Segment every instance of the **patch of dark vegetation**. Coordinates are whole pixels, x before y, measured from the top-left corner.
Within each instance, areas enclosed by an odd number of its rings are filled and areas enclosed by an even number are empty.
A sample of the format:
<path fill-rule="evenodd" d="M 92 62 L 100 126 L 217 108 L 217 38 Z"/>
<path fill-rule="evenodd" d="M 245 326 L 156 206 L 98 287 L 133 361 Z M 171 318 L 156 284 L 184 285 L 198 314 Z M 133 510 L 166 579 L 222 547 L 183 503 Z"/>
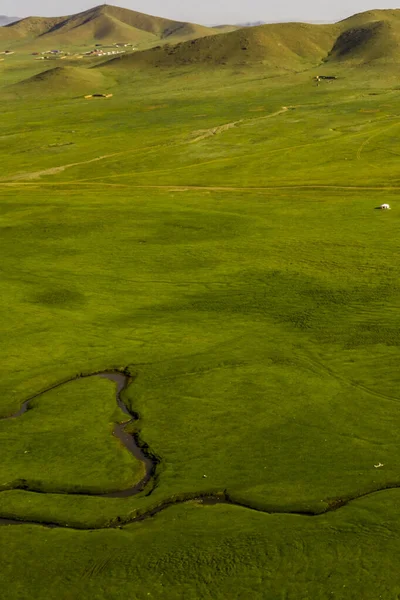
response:
<path fill-rule="evenodd" d="M 341 34 L 336 41 L 329 55 L 329 57 L 342 59 L 362 46 L 366 45 L 374 36 L 376 27 L 380 24 L 374 24 L 374 26 L 367 26 L 349 29 Z"/>
<path fill-rule="evenodd" d="M 76 308 L 86 304 L 85 296 L 80 292 L 65 288 L 50 288 L 33 296 L 30 303 L 41 304 L 52 307 L 67 308 Z"/>

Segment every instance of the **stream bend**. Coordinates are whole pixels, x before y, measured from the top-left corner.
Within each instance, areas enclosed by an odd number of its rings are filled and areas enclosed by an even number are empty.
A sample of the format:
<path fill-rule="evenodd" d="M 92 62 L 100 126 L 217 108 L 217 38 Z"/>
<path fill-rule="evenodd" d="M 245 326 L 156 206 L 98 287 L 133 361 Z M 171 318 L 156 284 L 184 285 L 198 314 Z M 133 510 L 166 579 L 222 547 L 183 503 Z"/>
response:
<path fill-rule="evenodd" d="M 129 385 L 131 378 L 123 372 L 111 370 L 87 375 L 80 375 L 54 385 L 47 389 L 34 395 L 24 402 L 16 413 L 7 417 L 0 417 L 0 421 L 17 418 L 29 410 L 30 404 L 34 399 L 52 390 L 78 379 L 92 377 L 100 377 L 108 379 L 116 384 L 116 401 L 121 410 L 129 417 L 126 422 L 114 426 L 113 435 L 118 438 L 131 454 L 145 465 L 145 474 L 143 478 L 131 487 L 125 490 L 107 493 L 60 492 L 64 495 L 72 495 L 121 498 L 135 495 L 142 491 L 155 476 L 158 459 L 141 446 L 137 437 L 126 432 L 126 427 L 139 418 L 137 414 L 130 411 L 121 398 L 121 393 Z M 141 514 L 123 520 L 119 518 L 99 529 L 117 528 L 153 517 L 158 513 L 176 504 L 183 504 L 194 501 L 203 504 L 228 504 L 266 514 L 293 515 L 317 518 L 327 513 L 341 509 L 353 502 L 377 493 L 400 488 L 400 482 L 394 482 L 363 493 L 351 495 L 345 498 L 339 498 L 328 501 L 325 509 L 317 513 L 310 510 L 298 511 L 272 511 L 266 510 L 236 501 L 229 496 L 227 491 L 205 494 L 190 494 L 180 499 L 169 499 L 150 509 Z M 66 528 L 92 531 L 96 529 L 89 527 L 70 527 L 66 524 L 18 519 L 0 518 L 0 526 L 15 525 L 38 525 L 51 528 Z M 32 492 L 37 492 L 26 487 L 12 488 L 13 489 L 22 489 Z M 151 488 L 147 493 L 148 497 L 152 491 Z"/>
<path fill-rule="evenodd" d="M 138 439 L 135 435 L 126 432 L 126 427 L 140 417 L 135 413 L 130 411 L 122 399 L 121 396 L 122 391 L 126 389 L 130 382 L 130 377 L 122 372 L 116 371 L 105 371 L 89 375 L 80 375 L 69 380 L 55 385 L 31 397 L 23 403 L 17 412 L 7 417 L 0 418 L 0 420 L 6 420 L 18 418 L 29 410 L 31 402 L 38 397 L 52 390 L 78 379 L 93 377 L 100 377 L 105 378 L 116 384 L 116 402 L 119 407 L 129 418 L 123 423 L 115 423 L 113 431 L 113 435 L 120 440 L 124 447 L 138 460 L 142 462 L 145 468 L 145 474 L 139 482 L 124 490 L 106 493 L 68 492 L 60 492 L 69 495 L 87 495 L 101 497 L 121 498 L 135 495 L 142 491 L 154 477 L 158 460 L 143 449 L 139 443 Z M 28 489 L 30 488 L 23 486 L 12 489 L 23 489 L 27 491 L 36 491 Z M 152 494 L 150 489 L 148 495 Z"/>

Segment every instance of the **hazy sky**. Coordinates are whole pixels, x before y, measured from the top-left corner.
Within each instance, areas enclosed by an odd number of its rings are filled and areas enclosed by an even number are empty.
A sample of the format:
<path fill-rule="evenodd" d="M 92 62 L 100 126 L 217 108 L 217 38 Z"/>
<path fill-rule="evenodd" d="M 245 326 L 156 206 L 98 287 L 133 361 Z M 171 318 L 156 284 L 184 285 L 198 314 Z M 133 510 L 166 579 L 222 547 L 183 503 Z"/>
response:
<path fill-rule="evenodd" d="M 279 0 L 188 0 L 184 1 L 180 0 L 113 0 L 108 3 L 159 16 L 205 24 L 222 23 L 232 23 L 261 20 L 266 21 L 294 20 L 329 21 L 338 20 L 355 13 L 375 8 L 396 8 L 396 2 L 377 0 L 323 0 Z M 0 14 L 12 16 L 57 16 L 73 14 L 101 4 L 101 0 L 23 0 L 0 0 Z"/>

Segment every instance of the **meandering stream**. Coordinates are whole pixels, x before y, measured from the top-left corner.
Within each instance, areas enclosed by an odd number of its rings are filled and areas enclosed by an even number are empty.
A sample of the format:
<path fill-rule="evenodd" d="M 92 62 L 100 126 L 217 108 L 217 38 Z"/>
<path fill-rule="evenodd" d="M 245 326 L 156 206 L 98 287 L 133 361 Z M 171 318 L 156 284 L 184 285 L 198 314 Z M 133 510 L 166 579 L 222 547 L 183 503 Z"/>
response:
<path fill-rule="evenodd" d="M 92 375 L 75 377 L 67 382 L 60 383 L 40 393 L 33 396 L 24 402 L 19 410 L 15 413 L 7 417 L 0 418 L 0 420 L 5 420 L 14 419 L 20 417 L 30 409 L 31 402 L 38 397 L 69 382 L 82 378 L 95 377 L 100 377 L 108 379 L 116 384 L 116 401 L 119 407 L 129 418 L 126 422 L 114 424 L 113 435 L 119 439 L 129 452 L 138 460 L 142 462 L 145 468 L 145 474 L 141 480 L 130 487 L 124 490 L 107 493 L 93 493 L 73 492 L 65 491 L 66 494 L 84 495 L 119 498 L 132 496 L 142 491 L 153 477 L 155 473 L 157 462 L 155 458 L 148 455 L 143 451 L 134 435 L 126 432 L 126 428 L 134 421 L 138 419 L 138 415 L 130 411 L 121 398 L 121 393 L 129 385 L 129 377 L 123 373 L 115 371 L 106 371 Z"/>
<path fill-rule="evenodd" d="M 36 398 L 50 391 L 80 378 L 97 377 L 106 378 L 116 384 L 116 401 L 121 410 L 127 415 L 128 420 L 123 423 L 114 425 L 113 433 L 133 456 L 144 464 L 145 474 L 141 480 L 127 489 L 108 493 L 99 493 L 61 492 L 67 495 L 82 495 L 102 497 L 121 498 L 132 496 L 144 490 L 149 482 L 153 479 L 156 473 L 157 459 L 143 450 L 134 434 L 127 433 L 126 429 L 131 423 L 139 418 L 137 414 L 129 410 L 121 397 L 121 393 L 129 384 L 130 378 L 123 373 L 115 371 L 106 371 L 89 375 L 80 375 L 69 380 L 56 384 L 26 400 L 18 411 L 12 415 L 0 418 L 0 420 L 14 419 L 20 417 L 30 409 L 30 403 Z M 327 501 L 325 510 L 315 513 L 310 510 L 298 511 L 269 511 L 233 500 L 226 490 L 222 492 L 197 494 L 188 494 L 179 498 L 168 499 L 140 514 L 131 517 L 125 521 L 118 519 L 102 528 L 116 528 L 149 518 L 175 504 L 182 504 L 195 501 L 205 505 L 220 504 L 229 504 L 268 514 L 288 514 L 316 518 L 330 512 L 338 510 L 352 502 L 383 491 L 400 488 L 400 482 L 394 482 L 372 490 Z M 0 526 L 15 525 L 39 525 L 50 528 L 57 527 L 69 527 L 65 524 L 18 519 L 0 518 Z M 83 530 L 91 530 L 91 527 L 77 527 Z M 35 492 L 24 486 L 23 490 Z M 151 494 L 152 489 L 148 490 L 147 496 Z"/>

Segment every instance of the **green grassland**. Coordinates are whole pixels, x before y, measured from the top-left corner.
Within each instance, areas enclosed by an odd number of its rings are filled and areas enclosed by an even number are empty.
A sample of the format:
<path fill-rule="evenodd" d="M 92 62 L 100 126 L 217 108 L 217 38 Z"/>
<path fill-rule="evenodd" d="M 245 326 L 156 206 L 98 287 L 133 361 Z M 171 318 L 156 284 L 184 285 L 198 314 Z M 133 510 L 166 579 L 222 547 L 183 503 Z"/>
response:
<path fill-rule="evenodd" d="M 256 52 L 239 62 L 231 36 L 227 46 L 232 60 L 216 66 L 206 57 L 204 42 L 181 44 L 175 52 L 188 57 L 188 64 L 173 64 L 169 47 L 88 69 L 70 65 L 43 73 L 29 57 L 13 56 L 0 64 L 4 76 L 0 106 L 0 206 L 2 291 L 0 417 L 12 416 L 25 400 L 38 393 L 28 412 L 17 418 L 0 420 L 0 518 L 28 522 L 0 526 L 0 585 L 5 599 L 239 598 L 244 599 L 395 599 L 399 597 L 399 404 L 400 286 L 398 257 L 400 88 L 396 62 L 371 59 L 368 65 L 342 57 L 342 39 L 325 62 L 320 59 L 329 45 L 324 32 L 306 57 L 294 59 L 295 44 L 279 65 L 259 54 L 264 38 L 256 31 Z M 111 434 L 115 423 L 123 421 L 111 382 L 94 378 L 81 379 L 50 389 L 77 376 L 113 369 L 130 373 L 131 383 L 123 393 L 124 402 L 141 417 L 128 427 L 158 461 L 153 481 L 136 496 L 109 499 L 95 494 L 125 489 L 141 479 L 143 468 Z M 369 27 L 369 14 L 351 20 L 351 28 Z M 336 75 L 337 80 L 316 85 L 312 78 L 318 74 Z M 83 94 L 113 92 L 112 98 L 84 99 Z M 223 34 L 207 41 L 211 50 L 223 40 Z M 225 500 L 212 506 L 201 502 L 201 497 Z M 385 201 L 392 211 L 374 210 Z"/>
<path fill-rule="evenodd" d="M 3 480 L 9 481 L 11 489 L 21 485 L 40 491 L 62 492 L 66 490 L 76 493 L 103 493 L 121 489 L 121 483 L 126 488 L 142 475 L 141 464 L 128 453 L 111 434 L 110 421 L 126 421 L 126 417 L 116 409 L 115 395 L 110 383 L 103 380 L 82 379 L 67 384 L 32 401 L 30 409 L 23 418 L 16 418 L 0 422 L 0 437 L 2 441 Z M 92 454 L 101 456 L 104 451 L 106 459 L 94 464 Z M 19 439 L 23 445 L 14 443 Z M 103 413 L 99 420 L 99 411 Z"/>
<path fill-rule="evenodd" d="M 196 600 L 202 598 L 221 600 L 251 598 L 296 599 L 357 598 L 396 598 L 400 590 L 398 562 L 398 491 L 382 493 L 334 513 L 314 518 L 291 515 L 265 515 L 235 506 L 199 506 L 193 503 L 170 508 L 153 519 L 115 530 L 81 532 L 64 529 L 46 529 L 30 525 L 2 527 L 2 540 L 9 550 L 2 561 L 2 588 L 13 592 L 15 598 L 28 598 L 25 575 L 17 567 L 23 564 L 25 572 L 32 563 L 32 551 L 40 555 L 30 572 L 30 597 L 69 600 L 79 597 L 100 599 L 117 598 L 134 598 L 139 600 L 168 598 Z"/>

